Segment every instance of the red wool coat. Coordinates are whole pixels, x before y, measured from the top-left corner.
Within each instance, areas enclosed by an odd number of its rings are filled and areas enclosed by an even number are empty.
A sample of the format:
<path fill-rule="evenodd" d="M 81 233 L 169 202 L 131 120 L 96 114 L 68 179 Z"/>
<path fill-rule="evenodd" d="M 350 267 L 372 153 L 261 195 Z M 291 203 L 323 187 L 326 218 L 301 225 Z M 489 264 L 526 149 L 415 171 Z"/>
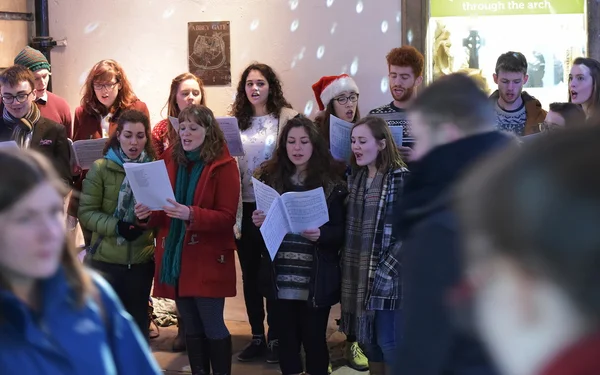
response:
<path fill-rule="evenodd" d="M 208 297 L 215 298 L 232 297 L 236 295 L 235 244 L 233 227 L 235 223 L 240 189 L 239 169 L 225 146 L 220 157 L 205 166 L 195 191 L 192 209 L 192 220 L 186 223 L 186 231 L 182 255 L 178 291 L 179 297 Z M 157 297 L 176 298 L 175 288 L 160 282 L 162 259 L 171 221 L 162 210 L 152 213 L 148 226 L 159 228 L 156 240 L 155 258 L 156 262 L 153 294 Z M 167 150 L 164 155 L 168 173 L 172 186 L 175 186 L 178 166 L 171 156 L 171 151 Z"/>
<path fill-rule="evenodd" d="M 539 375 L 596 375 L 600 374 L 600 332 L 598 332 L 581 340 L 557 355 L 553 360 Z"/>

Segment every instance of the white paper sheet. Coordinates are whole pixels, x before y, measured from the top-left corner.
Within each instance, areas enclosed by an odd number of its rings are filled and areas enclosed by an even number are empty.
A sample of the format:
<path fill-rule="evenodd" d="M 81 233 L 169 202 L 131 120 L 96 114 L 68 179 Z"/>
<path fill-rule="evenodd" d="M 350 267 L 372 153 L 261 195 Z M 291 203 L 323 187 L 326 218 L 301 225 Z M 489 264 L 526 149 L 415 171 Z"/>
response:
<path fill-rule="evenodd" d="M 179 130 L 179 122 L 178 118 L 177 118 L 170 116 L 168 117 L 173 128 L 178 132 Z"/>
<path fill-rule="evenodd" d="M 288 224 L 292 232 L 297 233 L 309 229 L 316 229 L 323 225 L 329 221 L 328 210 L 323 187 L 303 192 L 289 192 L 282 195 L 281 197 L 288 220 Z"/>
<path fill-rule="evenodd" d="M 392 135 L 397 147 L 398 147 L 402 146 L 403 142 L 403 126 L 392 126 L 388 127 L 390 128 Z"/>
<path fill-rule="evenodd" d="M 277 198 L 271 206 L 261 227 L 260 231 L 272 261 L 274 260 L 280 246 L 286 234 L 290 232 L 290 228 L 288 226 L 283 204 L 281 200 Z"/>
<path fill-rule="evenodd" d="M 302 192 L 289 192 L 275 198 L 268 211 L 260 230 L 272 260 L 274 258 L 286 234 L 291 232 L 298 233 L 308 229 L 316 229 L 323 225 L 329 221 L 328 211 L 323 188 L 319 188 L 308 191 Z"/>
<path fill-rule="evenodd" d="M 125 163 L 124 168 L 135 198 L 138 203 L 141 203 L 155 211 L 162 210 L 163 206 L 171 205 L 166 199 L 175 200 L 173 189 L 170 182 L 164 161 L 160 160 L 158 161 L 143 163 Z"/>
<path fill-rule="evenodd" d="M 256 201 L 257 206 L 257 210 L 261 210 L 267 214 L 272 204 L 276 199 L 280 197 L 276 190 L 265 184 L 252 176 L 252 183 Z"/>
<path fill-rule="evenodd" d="M 242 143 L 240 130 L 239 130 L 237 118 L 233 117 L 216 117 L 217 123 L 218 121 L 220 127 L 224 134 L 230 154 L 233 156 L 244 156 L 243 144 Z"/>
<path fill-rule="evenodd" d="M 89 169 L 94 162 L 99 159 L 103 158 L 103 150 L 108 139 L 106 138 L 101 138 L 99 139 L 80 140 L 73 142 L 72 147 L 76 162 L 83 170 Z"/>
<path fill-rule="evenodd" d="M 14 141 L 3 141 L 5 142 L 0 142 L 0 149 L 8 150 L 15 149 L 13 150 L 17 150 L 19 149 L 18 144 Z"/>
<path fill-rule="evenodd" d="M 349 162 L 351 155 L 351 131 L 353 124 L 343 120 L 333 115 L 330 115 L 330 147 L 331 153 L 334 159 Z"/>

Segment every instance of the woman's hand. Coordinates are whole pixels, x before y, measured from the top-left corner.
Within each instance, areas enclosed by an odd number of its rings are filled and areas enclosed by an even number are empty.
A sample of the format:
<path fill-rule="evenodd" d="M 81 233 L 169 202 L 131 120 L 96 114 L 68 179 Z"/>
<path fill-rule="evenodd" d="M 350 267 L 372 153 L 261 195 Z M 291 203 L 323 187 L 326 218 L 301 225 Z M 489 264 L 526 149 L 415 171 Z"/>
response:
<path fill-rule="evenodd" d="M 252 220 L 255 226 L 260 228 L 264 221 L 266 217 L 266 216 L 262 210 L 255 210 L 252 215 Z"/>
<path fill-rule="evenodd" d="M 152 210 L 151 212 L 150 208 L 140 203 L 137 203 L 134 208 L 134 211 L 137 218 L 141 221 L 145 220 L 150 217 Z"/>
<path fill-rule="evenodd" d="M 320 229 L 318 228 L 316 229 L 311 229 L 301 232 L 301 236 L 302 236 L 310 241 L 315 242 L 320 238 Z"/>
<path fill-rule="evenodd" d="M 163 210 L 164 210 L 168 217 L 182 220 L 187 221 L 190 217 L 190 209 L 188 206 L 180 204 L 174 200 L 170 199 L 166 200 L 173 206 L 163 206 Z"/>

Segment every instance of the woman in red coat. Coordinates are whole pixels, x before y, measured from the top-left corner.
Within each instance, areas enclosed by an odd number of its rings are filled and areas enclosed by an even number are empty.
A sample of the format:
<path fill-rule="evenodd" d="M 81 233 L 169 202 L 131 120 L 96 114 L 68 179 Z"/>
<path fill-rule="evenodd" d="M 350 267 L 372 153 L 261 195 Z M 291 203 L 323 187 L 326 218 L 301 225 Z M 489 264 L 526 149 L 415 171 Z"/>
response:
<path fill-rule="evenodd" d="M 223 319 L 224 299 L 236 295 L 235 246 L 233 229 L 240 191 L 239 171 L 225 144 L 224 136 L 217 123 L 211 110 L 202 105 L 190 105 L 179 114 L 179 137 L 164 156 L 170 180 L 175 192 L 176 201 L 171 201 L 162 211 L 151 213 L 147 207 L 139 204 L 135 208 L 139 220 L 149 220 L 148 225 L 159 228 L 156 244 L 156 265 L 154 291 L 155 296 L 175 299 L 181 317 L 186 327 L 186 342 L 192 374 L 210 374 L 210 364 L 214 375 L 229 375 L 231 367 L 231 337 Z"/>

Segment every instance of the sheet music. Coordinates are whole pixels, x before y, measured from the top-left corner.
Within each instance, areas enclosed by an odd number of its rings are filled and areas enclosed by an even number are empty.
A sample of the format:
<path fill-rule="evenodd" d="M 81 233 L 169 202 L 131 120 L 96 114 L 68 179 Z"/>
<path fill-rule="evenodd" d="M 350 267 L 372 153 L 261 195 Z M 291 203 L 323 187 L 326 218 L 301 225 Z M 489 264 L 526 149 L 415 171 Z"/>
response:
<path fill-rule="evenodd" d="M 178 118 L 170 116 L 168 118 L 170 123 L 177 133 L 179 130 L 179 122 Z"/>
<path fill-rule="evenodd" d="M 97 160 L 103 158 L 103 150 L 108 139 L 107 137 L 98 139 L 80 140 L 73 142 L 73 150 L 77 164 L 84 170 L 90 169 L 91 165 Z"/>
<path fill-rule="evenodd" d="M 162 210 L 163 206 L 171 205 L 166 199 L 175 200 L 173 189 L 171 185 L 164 160 L 144 163 L 125 163 L 123 166 L 128 179 L 137 202 L 143 204 L 153 210 L 157 211 Z"/>
<path fill-rule="evenodd" d="M 272 261 L 274 260 L 280 246 L 285 236 L 291 230 L 287 224 L 287 220 L 282 201 L 280 199 L 276 199 L 269 209 L 264 222 L 260 228 L 260 231 Z"/>
<path fill-rule="evenodd" d="M 14 141 L 3 141 L 5 142 L 0 142 L 0 149 L 7 150 L 17 150 L 19 149 L 18 144 Z"/>
<path fill-rule="evenodd" d="M 398 147 L 403 145 L 403 126 L 389 126 L 389 128 L 391 132 L 396 145 L 396 147 Z"/>
<path fill-rule="evenodd" d="M 351 153 L 351 131 L 353 124 L 343 120 L 333 115 L 330 115 L 330 150 L 334 159 L 344 161 L 350 161 Z"/>
<path fill-rule="evenodd" d="M 220 127 L 224 134 L 230 154 L 233 156 L 244 156 L 243 144 L 242 143 L 240 130 L 239 130 L 237 118 L 233 117 L 216 117 L 217 123 L 218 121 Z"/>
<path fill-rule="evenodd" d="M 323 225 L 329 221 L 328 210 L 323 188 L 319 188 L 302 192 L 289 192 L 282 195 L 281 197 L 288 220 L 288 224 L 292 232 L 298 233 L 308 229 L 316 229 Z"/>
<path fill-rule="evenodd" d="M 280 197 L 276 190 L 265 184 L 252 176 L 252 183 L 256 201 L 257 206 L 257 210 L 261 210 L 266 213 L 268 213 L 272 204 L 276 199 Z"/>

